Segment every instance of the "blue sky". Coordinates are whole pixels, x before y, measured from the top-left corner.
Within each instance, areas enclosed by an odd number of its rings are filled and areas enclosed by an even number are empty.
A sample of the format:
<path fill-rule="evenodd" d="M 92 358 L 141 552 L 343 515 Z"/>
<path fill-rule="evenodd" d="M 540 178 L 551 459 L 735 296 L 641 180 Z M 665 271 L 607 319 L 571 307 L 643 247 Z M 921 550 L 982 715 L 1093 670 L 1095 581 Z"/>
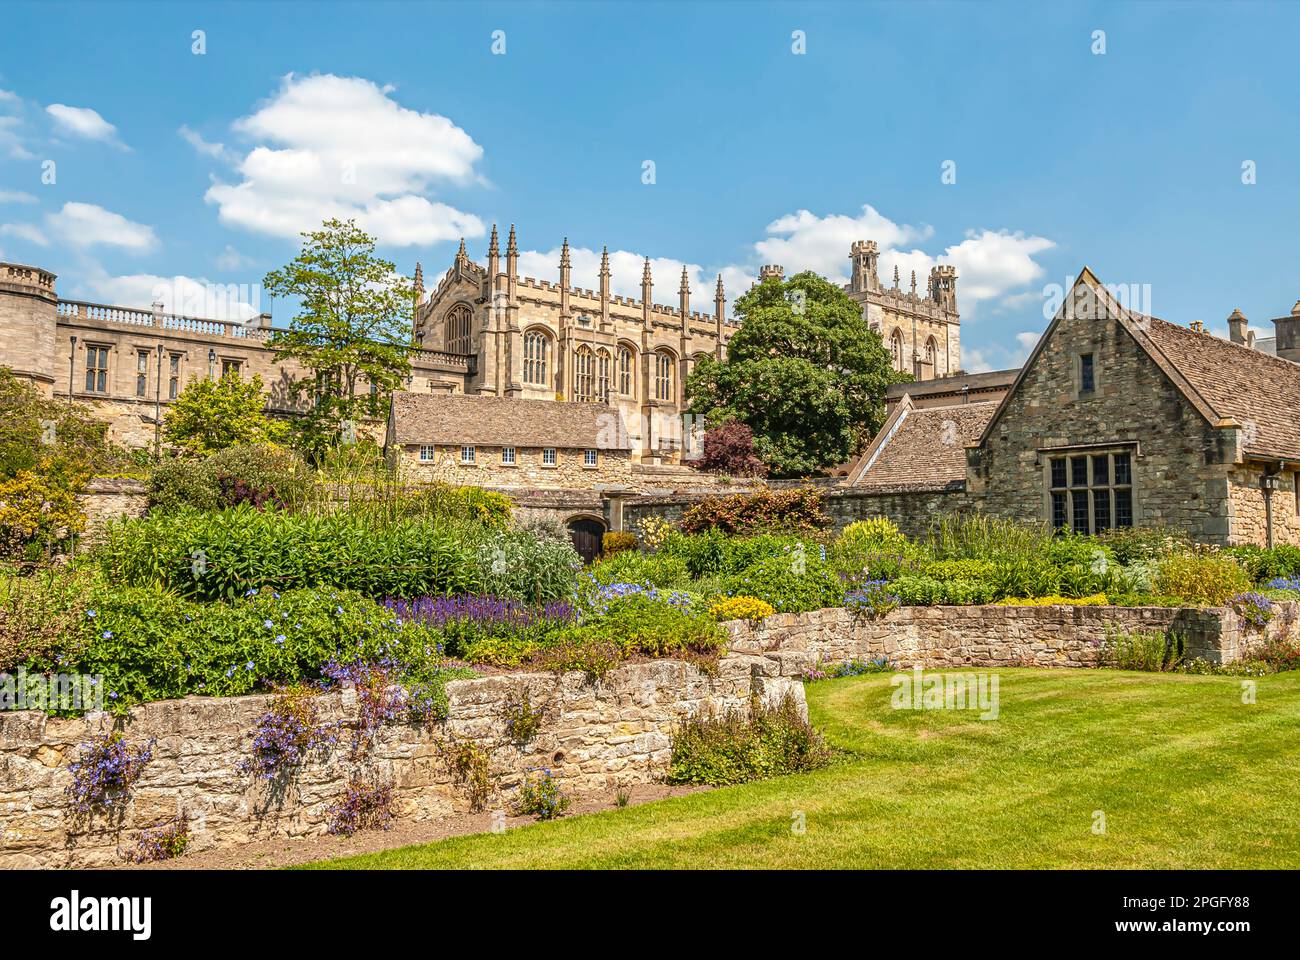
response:
<path fill-rule="evenodd" d="M 726 276 L 730 298 L 768 261 L 846 277 L 850 241 L 876 238 L 884 249 L 882 279 L 944 261 L 957 264 L 967 370 L 1015 365 L 1044 325 L 1044 287 L 1065 284 L 1085 262 L 1104 280 L 1148 290 L 1151 313 L 1224 331 L 1227 313 L 1239 306 L 1265 335 L 1300 295 L 1295 224 L 1300 223 L 1300 87 L 1293 72 L 1300 4 L 756 4 L 728 3 L 333 4 L 7 4 L 0 46 L 0 256 L 57 271 L 61 296 L 146 305 L 159 293 L 182 302 L 206 283 L 254 285 L 296 251 L 295 233 L 332 213 L 355 214 L 405 273 L 420 259 L 431 282 L 447 268 L 461 234 L 481 261 L 491 222 L 518 224 L 524 272 L 553 280 L 561 238 L 575 246 L 575 281 L 591 286 L 601 245 L 613 252 L 616 291 L 637 293 L 642 255 L 654 259 L 657 301 L 674 303 L 681 264 L 688 265 L 698 306 L 707 310 L 715 273 Z M 205 53 L 193 53 L 193 31 L 203 30 Z M 955 183 L 941 182 L 945 161 L 955 164 Z M 496 30 L 504 31 L 505 54 L 492 53 Z M 1242 183 L 1245 162 L 1254 163 L 1256 183 Z M 644 161 L 654 162 L 654 184 L 643 183 Z"/>

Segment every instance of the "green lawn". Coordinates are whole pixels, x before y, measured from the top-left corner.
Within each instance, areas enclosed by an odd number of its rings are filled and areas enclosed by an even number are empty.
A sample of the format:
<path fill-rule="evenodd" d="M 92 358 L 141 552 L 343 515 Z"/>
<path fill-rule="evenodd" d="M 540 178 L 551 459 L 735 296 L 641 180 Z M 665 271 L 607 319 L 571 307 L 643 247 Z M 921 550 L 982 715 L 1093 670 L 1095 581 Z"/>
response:
<path fill-rule="evenodd" d="M 810 684 L 811 717 L 847 758 L 827 770 L 488 834 L 310 865 L 314 868 L 932 868 L 955 867 L 1239 868 L 1300 866 L 1300 672 L 1258 679 L 1257 705 L 1243 705 L 1240 678 L 1145 674 L 1109 671 L 1012 669 L 1000 671 L 1000 718 L 981 723 L 974 712 L 891 710 L 888 674 Z M 791 829 L 796 810 L 806 816 L 806 833 L 797 836 Z M 1094 810 L 1105 812 L 1106 833 L 1093 833 Z"/>

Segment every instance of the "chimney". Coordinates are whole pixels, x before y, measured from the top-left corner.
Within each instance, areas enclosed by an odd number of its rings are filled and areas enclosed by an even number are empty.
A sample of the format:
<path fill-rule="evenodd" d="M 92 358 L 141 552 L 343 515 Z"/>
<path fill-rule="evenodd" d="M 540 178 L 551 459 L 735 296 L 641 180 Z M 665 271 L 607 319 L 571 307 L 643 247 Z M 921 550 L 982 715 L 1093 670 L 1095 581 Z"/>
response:
<path fill-rule="evenodd" d="M 1227 319 L 1230 338 L 1233 343 L 1244 344 L 1247 342 L 1247 333 L 1248 321 L 1244 314 L 1238 309 L 1234 309 Z"/>
<path fill-rule="evenodd" d="M 1300 363 L 1300 300 L 1291 309 L 1290 315 L 1273 319 L 1276 331 L 1276 355 L 1281 358 Z"/>
<path fill-rule="evenodd" d="M 1191 330 L 1196 333 L 1204 333 L 1204 325 L 1202 321 L 1198 320 L 1194 320 L 1189 325 Z"/>

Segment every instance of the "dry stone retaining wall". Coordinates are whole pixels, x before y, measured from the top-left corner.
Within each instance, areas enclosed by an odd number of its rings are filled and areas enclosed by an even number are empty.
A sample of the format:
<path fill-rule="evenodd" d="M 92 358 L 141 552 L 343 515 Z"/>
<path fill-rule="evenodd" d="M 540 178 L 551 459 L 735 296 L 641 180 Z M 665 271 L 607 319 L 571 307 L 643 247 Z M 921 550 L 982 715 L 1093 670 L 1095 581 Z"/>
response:
<path fill-rule="evenodd" d="M 348 759 L 352 733 L 345 728 L 329 756 L 308 761 L 281 792 L 238 768 L 249 755 L 251 737 L 273 697 L 261 695 L 229 698 L 195 698 L 146 704 L 134 709 L 124 735 L 133 746 L 156 738 L 151 759 L 118 816 L 79 823 L 69 819 L 67 765 L 78 757 L 78 745 L 113 728 L 113 720 L 104 714 L 62 720 L 31 711 L 0 713 L 0 868 L 105 866 L 121 863 L 141 830 L 185 813 L 191 818 L 192 849 L 230 846 L 261 837 L 322 834 L 357 765 Z M 624 665 L 593 684 L 582 673 L 513 674 L 450 682 L 448 720 L 430 725 L 390 724 L 379 731 L 364 768 L 393 783 L 397 816 L 405 819 L 433 820 L 470 809 L 465 788 L 455 780 L 445 747 L 470 743 L 488 751 L 496 790 L 489 807 L 500 810 L 527 772 L 547 767 L 565 792 L 599 791 L 655 779 L 663 774 L 670 754 L 669 733 L 682 718 L 704 710 L 748 706 L 751 694 L 768 703 L 792 695 L 806 711 L 800 682 L 760 675 L 768 666 L 764 659 L 735 654 L 722 659 L 716 676 L 675 660 Z M 509 742 L 505 732 L 506 705 L 526 692 L 532 708 L 544 711 L 539 734 L 522 747 Z M 320 696 L 321 721 L 345 721 L 357 714 L 354 691 Z"/>

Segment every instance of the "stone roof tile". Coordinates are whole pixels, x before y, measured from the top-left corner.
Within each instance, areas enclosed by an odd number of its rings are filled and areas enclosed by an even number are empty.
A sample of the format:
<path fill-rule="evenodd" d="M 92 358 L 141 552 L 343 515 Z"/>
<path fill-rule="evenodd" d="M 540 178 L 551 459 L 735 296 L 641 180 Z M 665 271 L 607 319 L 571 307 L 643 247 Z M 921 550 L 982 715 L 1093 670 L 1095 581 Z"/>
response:
<path fill-rule="evenodd" d="M 466 395 L 398 393 L 393 398 L 393 417 L 396 441 L 400 444 L 467 444 L 487 446 L 546 447 L 579 449 L 630 450 L 631 444 L 618 411 L 604 404 L 597 404 Z"/>

